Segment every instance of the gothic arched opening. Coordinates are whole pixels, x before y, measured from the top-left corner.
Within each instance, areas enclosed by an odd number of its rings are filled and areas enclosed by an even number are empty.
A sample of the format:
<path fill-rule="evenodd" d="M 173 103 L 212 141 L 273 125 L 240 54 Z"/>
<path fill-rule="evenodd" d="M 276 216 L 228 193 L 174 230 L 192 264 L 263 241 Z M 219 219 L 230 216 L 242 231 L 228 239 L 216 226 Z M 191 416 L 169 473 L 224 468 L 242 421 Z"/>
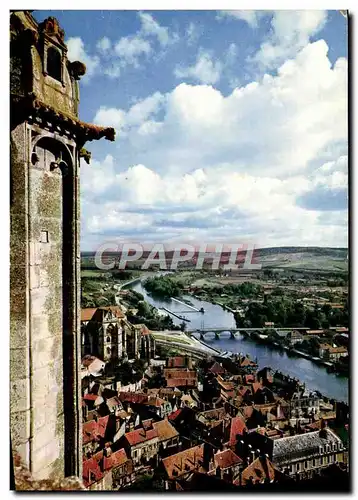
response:
<path fill-rule="evenodd" d="M 62 82 L 62 57 L 60 52 L 56 48 L 51 46 L 47 50 L 47 74 L 56 80 Z"/>
<path fill-rule="evenodd" d="M 57 222 L 55 226 L 47 217 L 43 218 L 41 230 L 48 232 L 48 240 L 55 252 L 51 256 L 52 276 L 57 281 L 52 283 L 52 289 L 62 289 L 62 306 L 59 316 L 62 320 L 62 364 L 64 429 L 65 467 L 65 475 L 71 475 L 76 469 L 75 461 L 78 448 L 78 436 L 76 432 L 78 417 L 77 411 L 80 406 L 78 390 L 79 384 L 79 373 L 78 366 L 81 353 L 81 341 L 78 337 L 77 296 L 76 238 L 75 234 L 76 230 L 74 226 L 77 196 L 75 190 L 73 160 L 70 151 L 65 143 L 48 135 L 36 137 L 33 144 L 32 155 L 36 161 L 33 167 L 45 171 L 42 180 L 44 192 L 50 182 L 57 193 L 55 199 L 42 199 L 44 213 L 50 213 Z"/>

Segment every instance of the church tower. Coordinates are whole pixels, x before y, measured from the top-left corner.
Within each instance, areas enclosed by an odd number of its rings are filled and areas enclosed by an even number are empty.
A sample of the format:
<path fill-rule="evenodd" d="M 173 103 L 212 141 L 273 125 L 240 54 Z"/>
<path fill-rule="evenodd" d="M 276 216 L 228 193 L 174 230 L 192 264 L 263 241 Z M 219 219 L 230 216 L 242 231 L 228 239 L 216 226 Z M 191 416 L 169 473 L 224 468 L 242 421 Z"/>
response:
<path fill-rule="evenodd" d="M 78 115 L 79 92 L 78 83 L 86 68 L 81 62 L 69 62 L 64 37 L 64 32 L 52 16 L 38 25 L 30 11 L 12 11 L 10 23 L 11 163 L 10 188 L 10 329 L 10 424 L 12 448 L 18 452 L 34 477 L 38 479 L 73 475 L 82 476 L 82 450 L 80 368 L 81 353 L 80 336 L 80 227 L 79 170 L 80 156 L 89 161 L 89 154 L 83 148 L 86 142 L 104 137 L 114 141 L 114 130 L 80 122 Z"/>

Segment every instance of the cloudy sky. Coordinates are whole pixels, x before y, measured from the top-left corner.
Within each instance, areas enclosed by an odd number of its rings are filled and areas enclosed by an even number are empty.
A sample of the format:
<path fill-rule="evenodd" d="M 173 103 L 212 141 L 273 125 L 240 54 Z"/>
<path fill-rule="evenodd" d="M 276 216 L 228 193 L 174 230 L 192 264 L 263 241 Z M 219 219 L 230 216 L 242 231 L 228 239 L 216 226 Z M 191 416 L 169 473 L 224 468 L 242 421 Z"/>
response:
<path fill-rule="evenodd" d="M 347 149 L 347 22 L 339 11 L 34 11 L 38 21 L 55 14 L 65 30 L 70 59 L 85 62 L 88 71 L 81 81 L 80 119 L 116 128 L 117 136 L 114 144 L 104 140 L 86 145 L 92 153 L 92 164 L 81 163 L 82 250 L 94 250 L 106 241 L 182 243 L 253 243 L 260 247 L 296 245 L 347 246 Z"/>

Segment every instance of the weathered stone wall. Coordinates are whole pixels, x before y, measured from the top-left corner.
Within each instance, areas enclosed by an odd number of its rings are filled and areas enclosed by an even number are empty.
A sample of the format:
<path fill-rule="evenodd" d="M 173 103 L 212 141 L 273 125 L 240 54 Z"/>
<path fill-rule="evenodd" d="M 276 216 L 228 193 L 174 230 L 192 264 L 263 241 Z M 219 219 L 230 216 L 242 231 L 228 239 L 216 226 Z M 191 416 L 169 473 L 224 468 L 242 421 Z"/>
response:
<path fill-rule="evenodd" d="M 10 17 L 11 174 L 10 179 L 11 198 L 10 271 L 10 409 L 11 443 L 35 479 L 76 475 L 82 477 L 82 435 L 80 367 L 81 358 L 80 311 L 80 245 L 79 154 L 86 141 L 104 137 L 114 141 L 114 129 L 84 124 L 78 120 L 78 80 L 85 71 L 85 66 L 79 62 L 68 63 L 64 32 L 53 17 L 38 24 L 29 11 L 13 11 Z"/>
<path fill-rule="evenodd" d="M 40 160 L 36 165 L 29 164 L 29 300 L 31 367 L 32 399 L 31 420 L 33 429 L 31 470 L 34 475 L 45 477 L 49 476 L 47 468 L 59 475 L 63 474 L 64 469 L 63 456 L 64 438 L 62 345 L 63 325 L 62 286 L 63 220 L 62 174 L 57 170 L 50 172 L 50 163 L 56 160 L 54 153 L 47 148 L 39 146 L 35 148 Z"/>
<path fill-rule="evenodd" d="M 60 476 L 64 474 L 64 462 L 63 441 L 64 437 L 62 347 L 62 178 L 56 173 L 51 173 L 48 164 L 53 158 L 50 152 L 42 150 L 39 163 L 35 166 L 29 162 L 31 146 L 31 128 L 26 124 L 22 124 L 13 133 L 13 143 L 18 150 L 17 159 L 13 152 L 12 167 L 14 197 L 11 209 L 11 326 L 13 334 L 11 340 L 11 424 L 12 444 L 20 453 L 25 463 L 36 478 L 49 477 L 51 473 Z"/>
<path fill-rule="evenodd" d="M 30 391 L 30 376 L 29 323 L 28 298 L 29 290 L 28 286 L 29 258 L 27 249 L 28 219 L 27 187 L 28 179 L 28 171 L 25 167 L 26 149 L 26 129 L 25 124 L 21 124 L 11 133 L 11 181 L 10 234 L 10 320 L 10 420 L 12 444 L 19 452 L 25 465 L 29 468 L 30 458 L 30 414 L 31 410 Z"/>
<path fill-rule="evenodd" d="M 13 452 L 14 458 L 13 460 L 14 464 L 14 486 L 17 491 L 77 491 L 85 491 L 86 489 L 80 479 L 76 477 L 61 478 L 57 478 L 41 480 L 35 480 L 27 468 L 23 464 L 21 457 L 15 452 Z"/>
<path fill-rule="evenodd" d="M 81 437 L 79 407 L 80 393 L 79 373 L 80 369 L 79 302 L 79 205 L 76 194 L 78 186 L 76 145 L 73 141 L 42 131 L 38 127 L 25 122 L 12 131 L 11 279 L 11 427 L 12 443 L 35 478 L 60 477 L 67 473 L 79 473 L 81 460 Z M 60 154 L 66 161 L 67 168 L 53 167 Z M 71 460 L 66 470 L 65 457 Z"/>

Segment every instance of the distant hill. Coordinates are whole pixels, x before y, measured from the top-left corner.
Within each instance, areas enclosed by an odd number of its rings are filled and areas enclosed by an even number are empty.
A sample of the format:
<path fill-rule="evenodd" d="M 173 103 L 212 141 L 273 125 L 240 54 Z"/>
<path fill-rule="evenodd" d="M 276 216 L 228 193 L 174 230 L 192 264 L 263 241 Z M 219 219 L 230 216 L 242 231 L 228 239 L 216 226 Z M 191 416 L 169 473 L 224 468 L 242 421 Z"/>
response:
<path fill-rule="evenodd" d="M 294 253 L 306 253 L 318 255 L 325 255 L 341 257 L 346 259 L 348 252 L 348 248 L 340 247 L 299 247 L 294 246 L 290 247 L 277 247 L 261 248 L 256 251 L 261 255 L 276 254 L 287 253 L 285 254 Z"/>
<path fill-rule="evenodd" d="M 273 247 L 271 248 L 265 248 L 256 250 L 256 257 L 263 267 L 277 267 L 282 268 L 330 271 L 348 271 L 348 248 L 312 247 Z"/>
<path fill-rule="evenodd" d="M 326 271 L 348 272 L 348 248 L 316 247 L 271 247 L 267 248 L 256 249 L 254 253 L 257 262 L 261 264 L 264 268 L 282 268 L 296 270 L 319 271 L 328 272 Z M 81 252 L 82 262 L 82 267 L 92 268 L 94 265 L 94 258 L 95 252 L 85 251 Z M 121 252 L 107 252 L 103 257 L 120 259 Z M 140 265 L 148 257 L 150 252 L 148 250 L 143 253 L 141 260 L 136 264 Z M 173 251 L 166 251 L 166 260 L 170 262 L 173 257 Z M 223 252 L 221 255 L 228 261 L 230 254 Z M 241 259 L 245 260 L 245 254 L 243 254 Z M 210 256 L 215 257 L 214 251 Z"/>

